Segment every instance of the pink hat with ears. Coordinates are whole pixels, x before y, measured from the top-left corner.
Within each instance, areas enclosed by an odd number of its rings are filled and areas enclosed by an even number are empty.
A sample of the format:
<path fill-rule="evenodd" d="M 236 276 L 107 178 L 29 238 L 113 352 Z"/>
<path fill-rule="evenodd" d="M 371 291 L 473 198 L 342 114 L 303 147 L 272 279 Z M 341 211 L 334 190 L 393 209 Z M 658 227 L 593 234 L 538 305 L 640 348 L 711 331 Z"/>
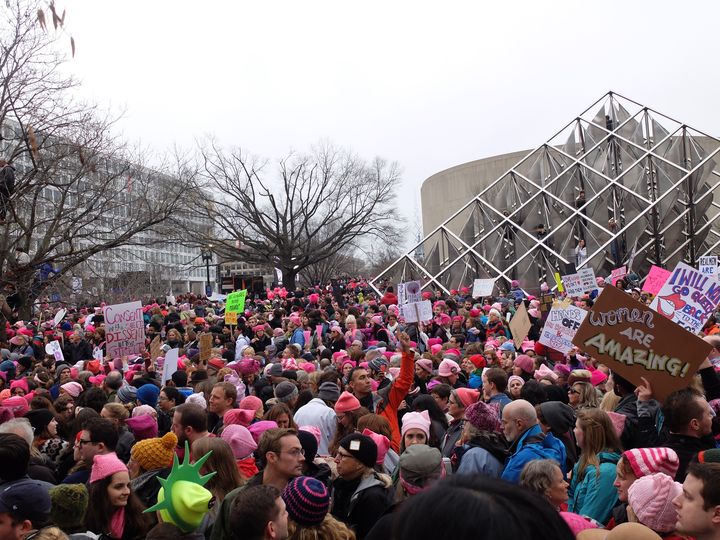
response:
<path fill-rule="evenodd" d="M 318 445 L 320 444 L 321 434 L 320 430 L 317 426 L 305 425 L 303 426 L 299 426 L 298 429 L 312 434 L 315 438 Z"/>
<path fill-rule="evenodd" d="M 440 338 L 430 338 L 427 340 L 428 346 L 432 347 L 434 345 L 442 345 L 442 339 Z"/>
<path fill-rule="evenodd" d="M 436 354 L 442 350 L 442 345 L 440 344 L 435 344 L 430 347 L 430 351 L 432 354 Z"/>
<path fill-rule="evenodd" d="M 431 420 L 428 411 L 422 411 L 420 412 L 410 412 L 405 414 L 402 419 L 402 424 L 401 435 L 404 436 L 406 432 L 410 429 L 416 428 L 421 430 L 426 434 L 427 440 L 430 436 L 430 432 Z"/>
<path fill-rule="evenodd" d="M 255 411 L 248 409 L 228 409 L 223 416 L 223 422 L 225 426 L 237 424 L 246 427 L 250 426 L 251 423 L 255 416 Z"/>
<path fill-rule="evenodd" d="M 382 464 L 390 448 L 390 440 L 386 436 L 376 433 L 366 427 L 361 434 L 371 438 L 375 443 L 377 447 L 377 455 L 376 464 Z"/>
<path fill-rule="evenodd" d="M 128 471 L 127 467 L 117 456 L 114 452 L 106 454 L 98 454 L 94 456 L 89 483 L 93 483 L 113 475 L 118 472 Z"/>

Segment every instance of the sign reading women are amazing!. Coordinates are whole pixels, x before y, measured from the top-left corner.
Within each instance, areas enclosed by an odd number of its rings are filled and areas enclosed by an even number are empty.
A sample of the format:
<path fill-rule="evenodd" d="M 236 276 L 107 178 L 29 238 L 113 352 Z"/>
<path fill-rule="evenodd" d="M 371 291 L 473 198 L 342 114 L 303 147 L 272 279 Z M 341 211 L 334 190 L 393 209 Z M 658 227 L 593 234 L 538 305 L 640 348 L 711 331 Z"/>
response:
<path fill-rule="evenodd" d="M 111 358 L 141 354 L 145 347 L 145 327 L 141 301 L 105 306 L 103 311 L 106 333 L 106 348 L 107 356 Z"/>

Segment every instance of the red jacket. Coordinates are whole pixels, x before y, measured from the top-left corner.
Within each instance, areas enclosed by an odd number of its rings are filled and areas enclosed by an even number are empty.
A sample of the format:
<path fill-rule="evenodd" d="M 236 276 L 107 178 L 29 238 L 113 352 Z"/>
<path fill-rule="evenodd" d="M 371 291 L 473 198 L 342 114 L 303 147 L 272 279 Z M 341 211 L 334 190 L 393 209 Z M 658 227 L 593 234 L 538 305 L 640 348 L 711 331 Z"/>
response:
<path fill-rule="evenodd" d="M 408 353 L 402 352 L 402 358 L 400 372 L 397 378 L 392 384 L 388 394 L 387 402 L 382 410 L 376 414 L 386 418 L 390 424 L 392 436 L 391 439 L 391 446 L 395 452 L 399 452 L 401 437 L 401 432 L 398 420 L 398 409 L 400 404 L 406 396 L 412 384 L 414 377 L 414 353 Z"/>

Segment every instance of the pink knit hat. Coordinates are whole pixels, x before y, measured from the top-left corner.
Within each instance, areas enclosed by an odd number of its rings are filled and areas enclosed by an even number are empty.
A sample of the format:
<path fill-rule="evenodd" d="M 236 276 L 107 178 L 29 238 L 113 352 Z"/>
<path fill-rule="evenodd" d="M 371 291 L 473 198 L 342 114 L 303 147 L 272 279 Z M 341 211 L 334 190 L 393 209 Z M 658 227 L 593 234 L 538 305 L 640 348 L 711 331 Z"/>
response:
<path fill-rule="evenodd" d="M 638 479 L 628 488 L 628 503 L 635 512 L 639 522 L 659 533 L 665 533 L 673 531 L 678 518 L 677 511 L 672 502 L 682 491 L 682 485 L 664 473 L 655 473 Z"/>
<path fill-rule="evenodd" d="M 238 460 L 248 458 L 257 447 L 257 444 L 249 430 L 244 426 L 236 424 L 225 425 L 220 437 L 229 444 L 233 452 L 234 457 Z"/>
<path fill-rule="evenodd" d="M 434 344 L 430 346 L 430 352 L 433 354 L 438 354 L 442 349 L 442 345 L 440 344 Z"/>
<path fill-rule="evenodd" d="M 666 447 L 660 447 L 658 448 L 636 448 L 625 451 L 623 455 L 630 465 L 634 475 L 638 478 L 657 473 L 663 473 L 674 479 L 679 466 L 679 460 L 678 456 L 674 450 Z"/>
<path fill-rule="evenodd" d="M 254 441 L 257 443 L 264 432 L 270 429 L 274 429 L 278 427 L 278 425 L 275 421 L 263 420 L 251 424 L 248 430 L 251 434 Z"/>
<path fill-rule="evenodd" d="M 439 366 L 438 374 L 443 377 L 448 377 L 454 374 L 459 374 L 460 370 L 460 367 L 457 362 L 449 359 L 443 359 Z"/>
<path fill-rule="evenodd" d="M 362 433 L 362 434 L 367 436 L 371 438 L 375 443 L 377 447 L 377 457 L 376 464 L 382 464 L 390 448 L 390 440 L 385 436 L 374 432 L 367 428 L 365 428 Z"/>
<path fill-rule="evenodd" d="M 304 431 L 310 433 L 314 436 L 316 441 L 318 445 L 320 444 L 321 434 L 320 429 L 316 426 L 306 425 L 297 427 L 299 431 Z"/>
<path fill-rule="evenodd" d="M 593 386 L 596 386 L 605 382 L 609 378 L 602 370 L 596 369 L 591 372 L 591 377 L 590 381 Z"/>
<path fill-rule="evenodd" d="M 547 377 L 551 378 L 554 382 L 558 380 L 558 375 L 544 364 L 541 364 L 539 368 L 534 372 L 534 377 L 537 381 Z"/>
<path fill-rule="evenodd" d="M 81 384 L 75 381 L 71 381 L 60 386 L 61 389 L 74 398 L 78 397 L 83 390 L 83 388 Z"/>
<path fill-rule="evenodd" d="M 334 409 L 335 413 L 343 413 L 353 411 L 359 409 L 361 405 L 358 399 L 352 394 L 346 391 L 341 394 L 336 403 Z"/>
<path fill-rule="evenodd" d="M 114 452 L 106 454 L 98 454 L 94 456 L 89 482 L 93 483 L 113 475 L 118 472 L 128 471 L 126 466 L 117 456 Z"/>
<path fill-rule="evenodd" d="M 481 431 L 500 433 L 501 429 L 501 424 L 497 408 L 482 401 L 479 401 L 467 407 L 465 414 L 465 418 L 474 427 Z"/>
<path fill-rule="evenodd" d="M 24 416 L 29 410 L 29 405 L 24 396 L 12 396 L 7 398 L 2 401 L 2 407 L 12 410 L 14 417 L 17 418 Z"/>
<path fill-rule="evenodd" d="M 459 388 L 454 390 L 461 402 L 463 407 L 467 407 L 478 401 L 480 398 L 480 391 L 467 388 Z"/>
<path fill-rule="evenodd" d="M 432 374 L 433 369 L 433 365 L 431 360 L 423 358 L 420 359 L 416 361 L 416 365 L 418 365 L 424 370 L 430 374 Z"/>
<path fill-rule="evenodd" d="M 419 412 L 410 412 L 405 414 L 402 418 L 402 425 L 401 434 L 403 437 L 409 429 L 416 428 L 422 430 L 425 434 L 428 441 L 430 437 L 430 430 L 431 422 L 429 414 L 426 410 Z"/>
<path fill-rule="evenodd" d="M 255 411 L 247 409 L 230 409 L 223 414 L 223 422 L 225 426 L 234 425 L 239 425 L 247 428 L 251 423 L 255 416 Z"/>
<path fill-rule="evenodd" d="M 573 535 L 577 536 L 581 531 L 588 529 L 597 529 L 598 527 L 587 519 L 580 515 L 574 513 L 568 512 L 560 512 L 560 515 L 565 521 L 571 530 Z"/>
<path fill-rule="evenodd" d="M 247 396 L 242 399 L 239 403 L 239 408 L 242 409 L 251 410 L 256 412 L 262 408 L 263 404 L 261 399 L 255 396 Z"/>
<path fill-rule="evenodd" d="M 132 411 L 132 417 L 137 417 L 147 415 L 153 416 L 157 416 L 157 411 L 151 406 L 146 404 L 134 407 Z"/>
<path fill-rule="evenodd" d="M 534 372 L 535 368 L 535 364 L 533 359 L 525 354 L 521 354 L 515 358 L 514 362 L 514 366 L 519 367 L 524 372 L 530 374 Z"/>
<path fill-rule="evenodd" d="M 155 438 L 158 436 L 158 426 L 157 422 L 153 416 L 145 414 L 145 415 L 134 416 L 126 420 L 127 425 L 135 437 L 136 442 L 144 439 Z"/>
<path fill-rule="evenodd" d="M 525 381 L 522 377 L 515 375 L 511 375 L 508 379 L 508 388 L 512 382 L 515 381 L 521 382 L 520 383 L 522 387 L 525 383 Z"/>

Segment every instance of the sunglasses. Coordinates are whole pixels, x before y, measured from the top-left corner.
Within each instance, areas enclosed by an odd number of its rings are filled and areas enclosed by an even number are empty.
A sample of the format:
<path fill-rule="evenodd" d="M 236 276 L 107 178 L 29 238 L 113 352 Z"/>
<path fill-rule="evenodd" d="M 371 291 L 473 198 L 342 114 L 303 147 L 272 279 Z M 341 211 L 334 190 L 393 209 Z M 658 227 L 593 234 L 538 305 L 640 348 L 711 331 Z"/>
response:
<path fill-rule="evenodd" d="M 575 394 L 579 395 L 580 393 L 580 391 L 570 388 L 568 391 L 569 394 Z"/>

